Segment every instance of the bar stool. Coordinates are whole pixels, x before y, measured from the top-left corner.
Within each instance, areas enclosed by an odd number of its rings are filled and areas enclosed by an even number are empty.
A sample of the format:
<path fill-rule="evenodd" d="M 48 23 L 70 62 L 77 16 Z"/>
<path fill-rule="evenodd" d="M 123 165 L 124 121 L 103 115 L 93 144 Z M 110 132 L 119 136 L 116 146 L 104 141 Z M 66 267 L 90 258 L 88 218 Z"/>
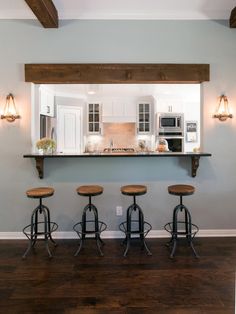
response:
<path fill-rule="evenodd" d="M 124 253 L 124 257 L 126 256 L 130 247 L 131 235 L 135 234 L 139 235 L 141 242 L 143 248 L 145 248 L 148 255 L 152 255 L 145 241 L 145 238 L 151 229 L 151 225 L 145 221 L 144 222 L 144 217 L 143 212 L 140 206 L 136 202 L 136 196 L 144 195 L 147 191 L 147 187 L 143 185 L 127 185 L 121 187 L 121 193 L 124 195 L 133 196 L 133 203 L 127 209 L 126 217 L 126 221 L 121 223 L 119 226 L 120 230 L 125 233 L 125 240 L 122 242 L 127 245 Z M 137 211 L 138 215 L 138 219 L 133 221 L 132 214 Z"/>
<path fill-rule="evenodd" d="M 96 241 L 97 247 L 100 254 L 102 256 L 104 255 L 101 249 L 101 245 L 104 245 L 104 243 L 101 239 L 100 234 L 106 229 L 107 225 L 103 222 L 98 220 L 98 211 L 96 207 L 92 202 L 91 200 L 92 196 L 96 196 L 102 194 L 103 192 L 103 187 L 96 185 L 89 185 L 87 186 L 82 186 L 78 187 L 76 191 L 79 195 L 89 197 L 89 203 L 84 207 L 82 217 L 82 221 L 75 224 L 73 228 L 74 230 L 78 235 L 80 239 L 80 243 L 78 248 L 75 254 L 73 255 L 77 256 L 82 248 L 83 246 L 84 241 L 87 235 L 89 235 L 94 234 Z M 94 220 L 87 220 L 87 213 L 88 211 L 93 213 Z"/>
<path fill-rule="evenodd" d="M 193 240 L 195 236 L 199 229 L 196 225 L 192 223 L 191 215 L 187 207 L 183 203 L 182 199 L 184 195 L 185 196 L 191 195 L 195 192 L 195 188 L 190 185 L 170 185 L 168 189 L 169 194 L 175 195 L 180 197 L 180 203 L 174 208 L 173 215 L 173 221 L 168 223 L 164 226 L 165 230 L 171 234 L 171 239 L 168 245 L 172 248 L 170 258 L 173 258 L 175 254 L 177 244 L 178 236 L 185 236 L 196 258 L 199 258 L 198 254 L 197 254 L 193 245 Z M 183 211 L 184 217 L 183 221 L 178 220 L 178 214 Z M 178 228 L 184 225 L 184 229 L 180 229 Z"/>
<path fill-rule="evenodd" d="M 37 240 L 44 240 L 45 242 L 46 248 L 50 258 L 52 257 L 48 244 L 49 239 L 55 247 L 57 244 L 52 238 L 52 233 L 59 227 L 55 222 L 51 222 L 50 217 L 50 213 L 49 208 L 42 204 L 42 199 L 52 196 L 54 193 L 54 189 L 50 187 L 41 187 L 39 188 L 34 188 L 26 191 L 27 198 L 32 198 L 39 199 L 39 204 L 33 211 L 31 217 L 31 224 L 24 227 L 23 232 L 29 240 L 29 244 L 23 256 L 24 259 L 29 252 L 34 247 Z M 39 221 L 39 216 L 40 214 L 44 215 L 42 221 Z M 38 236 L 43 236 L 43 238 L 38 239 Z"/>

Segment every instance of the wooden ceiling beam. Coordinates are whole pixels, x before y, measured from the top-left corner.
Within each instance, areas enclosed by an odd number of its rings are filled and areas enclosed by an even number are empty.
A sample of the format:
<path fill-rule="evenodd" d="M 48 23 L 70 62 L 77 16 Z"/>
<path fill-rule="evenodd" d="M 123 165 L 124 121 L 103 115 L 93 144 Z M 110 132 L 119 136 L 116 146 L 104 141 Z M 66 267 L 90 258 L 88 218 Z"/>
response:
<path fill-rule="evenodd" d="M 54 5 L 52 0 L 25 0 L 25 1 L 31 9 L 39 21 L 43 26 L 45 28 L 58 28 L 58 13 L 56 8 Z"/>
<path fill-rule="evenodd" d="M 71 83 L 78 84 L 96 83 L 99 84 L 124 83 L 128 84 L 141 83 L 198 83 L 210 80 L 209 64 L 25 64 L 25 81 L 41 84 L 45 83 L 46 84 L 67 84 Z"/>
<path fill-rule="evenodd" d="M 236 6 L 231 12 L 230 18 L 230 22 L 229 25 L 230 23 L 230 28 L 236 28 Z"/>

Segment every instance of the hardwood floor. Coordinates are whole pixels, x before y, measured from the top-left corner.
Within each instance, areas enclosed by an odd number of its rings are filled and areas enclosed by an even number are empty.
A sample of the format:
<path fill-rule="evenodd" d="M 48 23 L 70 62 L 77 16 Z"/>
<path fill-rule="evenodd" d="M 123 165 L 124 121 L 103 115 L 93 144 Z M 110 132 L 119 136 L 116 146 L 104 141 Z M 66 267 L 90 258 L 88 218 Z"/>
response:
<path fill-rule="evenodd" d="M 20 314 L 31 313 L 56 313 L 103 314 L 110 313 L 119 314 L 168 313 L 183 314 L 233 314 L 235 307 L 234 301 L 235 293 L 236 238 L 196 238 L 195 247 L 201 258 L 198 260 L 194 258 L 191 251 L 183 241 L 177 248 L 175 260 L 169 260 L 169 252 L 165 245 L 166 239 L 147 239 L 148 243 L 153 255 L 148 257 L 144 251 L 140 250 L 138 242 L 134 241 L 127 257 L 122 257 L 123 250 L 120 240 L 105 240 L 104 257 L 98 256 L 94 240 L 87 240 L 84 248 L 78 257 L 73 256 L 77 248 L 78 242 L 74 240 L 57 241 L 59 245 L 53 251 L 54 255 L 53 259 L 49 259 L 43 243 L 37 243 L 35 252 L 30 252 L 25 261 L 21 257 L 27 245 L 27 241 L 0 241 L 0 313 Z"/>

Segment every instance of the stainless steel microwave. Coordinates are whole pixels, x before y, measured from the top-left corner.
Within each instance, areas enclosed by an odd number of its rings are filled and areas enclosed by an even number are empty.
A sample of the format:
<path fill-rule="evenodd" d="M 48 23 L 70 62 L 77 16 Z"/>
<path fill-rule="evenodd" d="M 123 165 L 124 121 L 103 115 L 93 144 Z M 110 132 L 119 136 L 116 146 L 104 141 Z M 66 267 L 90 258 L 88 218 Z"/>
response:
<path fill-rule="evenodd" d="M 160 135 L 176 135 L 183 136 L 184 128 L 184 114 L 182 113 L 158 113 L 157 116 L 157 134 Z"/>

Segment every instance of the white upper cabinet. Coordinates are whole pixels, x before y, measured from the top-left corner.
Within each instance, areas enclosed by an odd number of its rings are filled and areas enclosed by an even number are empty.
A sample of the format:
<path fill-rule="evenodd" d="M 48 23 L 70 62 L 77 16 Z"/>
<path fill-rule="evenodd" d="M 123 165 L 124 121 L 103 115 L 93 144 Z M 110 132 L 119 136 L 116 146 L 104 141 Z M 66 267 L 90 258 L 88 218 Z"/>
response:
<path fill-rule="evenodd" d="M 46 115 L 49 116 L 54 117 L 54 93 L 44 87 L 40 86 L 39 91 L 39 98 L 40 110 L 40 114 Z"/>
<path fill-rule="evenodd" d="M 145 101 L 139 101 L 137 107 L 137 133 L 140 134 L 150 134 L 152 131 L 152 127 L 153 123 L 152 118 L 153 120 L 152 106 L 151 102 Z"/>
<path fill-rule="evenodd" d="M 89 102 L 87 108 L 87 117 L 88 133 L 91 134 L 100 134 L 101 132 L 101 117 L 102 107 L 100 103 L 98 102 Z"/>
<path fill-rule="evenodd" d="M 113 117 L 113 107 L 110 101 L 105 101 L 104 99 L 103 104 L 102 118 L 102 122 L 106 122 L 104 121 L 110 117 Z"/>
<path fill-rule="evenodd" d="M 158 99 L 157 97 L 156 104 L 156 112 L 167 113 L 182 113 L 184 111 L 184 107 L 182 102 L 177 102 L 176 100 L 172 102 L 173 101 L 168 101 L 164 99 Z"/>
<path fill-rule="evenodd" d="M 114 123 L 131 122 L 136 122 L 136 105 L 134 100 L 127 97 L 126 99 L 118 99 L 120 98 L 109 100 L 110 99 L 105 99 L 104 98 L 103 103 L 102 122 Z"/>

